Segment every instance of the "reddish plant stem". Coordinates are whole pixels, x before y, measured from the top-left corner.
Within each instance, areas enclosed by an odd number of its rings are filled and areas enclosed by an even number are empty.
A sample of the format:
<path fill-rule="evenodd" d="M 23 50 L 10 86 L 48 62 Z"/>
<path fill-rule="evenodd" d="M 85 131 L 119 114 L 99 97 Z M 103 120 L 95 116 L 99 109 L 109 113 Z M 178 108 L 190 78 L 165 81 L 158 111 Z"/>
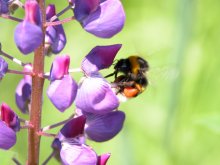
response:
<path fill-rule="evenodd" d="M 36 73 L 32 78 L 32 88 L 31 101 L 30 122 L 33 126 L 33 128 L 29 128 L 28 133 L 28 157 L 27 164 L 30 165 L 37 165 L 39 164 L 39 160 L 40 140 L 40 136 L 38 135 L 38 131 L 40 131 L 41 127 L 41 120 L 42 102 L 43 88 L 44 82 L 44 78 L 43 78 L 37 75 L 45 74 L 44 73 L 44 39 L 42 43 L 35 51 L 34 54 L 33 68 L 33 72 Z M 45 10 L 45 4 L 44 0 L 38 0 L 42 15 L 42 23 L 43 25 L 46 21 Z M 43 32 L 45 35 L 45 29 L 42 25 Z"/>
<path fill-rule="evenodd" d="M 63 20 L 58 21 L 54 22 L 48 22 L 44 25 L 45 27 L 50 26 L 55 26 L 63 24 L 69 22 L 76 19 L 75 18 L 73 15 L 72 17 L 68 18 L 66 18 Z"/>
<path fill-rule="evenodd" d="M 22 22 L 23 20 L 19 18 L 14 17 L 7 14 L 1 14 L 0 17 L 11 20 L 18 22 Z"/>
<path fill-rule="evenodd" d="M 14 74 L 27 75 L 33 76 L 34 74 L 31 72 L 27 72 L 14 70 L 8 69 L 7 72 L 8 73 Z"/>

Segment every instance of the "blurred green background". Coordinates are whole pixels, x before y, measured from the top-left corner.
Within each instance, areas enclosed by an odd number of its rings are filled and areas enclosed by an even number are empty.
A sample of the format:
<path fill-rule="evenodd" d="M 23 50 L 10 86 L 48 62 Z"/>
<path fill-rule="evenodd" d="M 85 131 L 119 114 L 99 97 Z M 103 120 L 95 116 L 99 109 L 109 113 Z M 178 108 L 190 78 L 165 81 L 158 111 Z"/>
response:
<path fill-rule="evenodd" d="M 220 87 L 220 79 L 219 75 L 220 57 L 220 23 L 219 18 L 220 12 L 219 8 L 220 4 L 220 0 L 214 0 L 210 1 L 206 0 L 201 1 L 191 0 L 135 0 L 122 0 L 126 13 L 127 18 L 125 26 L 122 32 L 111 39 L 100 39 L 85 32 L 77 22 L 73 22 L 65 24 L 65 30 L 67 34 L 68 44 L 61 54 L 67 54 L 71 55 L 71 68 L 79 67 L 80 62 L 87 53 L 96 45 L 104 45 L 122 43 L 123 47 L 117 56 L 118 59 L 127 57 L 136 54 L 141 56 L 148 60 L 151 68 L 147 75 L 150 82 L 150 84 L 145 92 L 136 98 L 121 104 L 119 109 L 126 112 L 126 120 L 122 132 L 112 140 L 104 143 L 98 143 L 88 142 L 99 154 L 108 152 L 112 153 L 108 163 L 110 165 L 207 165 L 218 165 L 220 162 Z M 33 55 L 24 56 L 20 54 L 13 41 L 13 37 L 12 33 L 16 23 L 0 18 L 0 41 L 3 46 L 3 50 L 12 55 L 26 62 L 32 61 Z M 0 165 L 10 165 L 14 163 L 10 160 L 11 156 L 17 157 L 25 165 L 27 145 L 27 135 L 25 129 L 18 133 L 18 143 L 9 151 L 0 150 Z M 0 87 L 0 102 L 6 102 L 20 114 L 17 109 L 15 103 L 14 92 L 18 83 L 22 76 L 7 74 L 1 82 Z M 43 126 L 63 120 L 73 113 L 74 107 L 69 108 L 63 115 L 57 111 L 49 101 L 45 94 L 43 109 Z M 51 152 L 50 146 L 52 139 L 43 137 L 42 140 L 40 162 L 43 162 Z M 58 12 L 68 3 L 57 0 L 48 0 L 47 3 L 56 3 Z M 52 59 L 47 57 L 45 64 L 45 71 L 49 71 Z M 10 68 L 21 70 L 19 66 L 9 62 Z M 81 74 L 76 73 L 72 76 L 79 81 Z M 48 163 L 54 165 L 59 164 L 54 158 Z M 20 17 L 24 13 L 20 11 L 15 14 Z M 111 72 L 109 69 L 102 72 L 104 75 Z M 49 82 L 45 82 L 45 86 L 44 95 L 45 93 Z M 71 16 L 71 11 L 61 17 Z M 59 129 L 54 129 L 51 133 L 56 133 Z M 28 116 L 22 115 L 22 117 L 28 119 Z"/>

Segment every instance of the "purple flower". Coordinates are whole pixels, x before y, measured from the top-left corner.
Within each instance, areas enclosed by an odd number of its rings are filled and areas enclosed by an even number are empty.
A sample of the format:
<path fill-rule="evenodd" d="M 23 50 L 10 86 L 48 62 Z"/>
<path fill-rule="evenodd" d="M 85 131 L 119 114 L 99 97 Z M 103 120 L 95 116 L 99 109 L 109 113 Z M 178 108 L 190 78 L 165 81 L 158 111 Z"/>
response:
<path fill-rule="evenodd" d="M 70 57 L 67 55 L 64 55 L 60 56 L 56 56 L 51 67 L 50 72 L 50 80 L 52 81 L 57 80 L 63 78 L 64 75 L 68 75 L 68 71 L 70 62 Z"/>
<path fill-rule="evenodd" d="M 18 85 L 16 89 L 15 95 L 16 103 L 18 107 L 21 111 L 23 113 L 28 113 L 29 111 L 29 107 L 31 96 L 32 77 L 29 75 L 25 75 L 23 79 L 22 78 Z M 28 72 L 32 72 L 32 66 L 29 64 L 28 64 L 24 66 L 24 71 Z"/>
<path fill-rule="evenodd" d="M 86 119 L 83 115 L 76 118 L 74 118 L 64 125 L 64 126 L 60 131 L 58 137 L 62 145 L 60 153 L 61 158 L 62 162 L 65 165 L 82 164 L 92 165 L 96 165 L 97 161 L 97 156 L 94 150 L 90 147 L 84 144 L 84 137 L 83 135 Z"/>
<path fill-rule="evenodd" d="M 28 54 L 32 52 L 38 47 L 39 47 L 42 42 L 43 38 L 43 33 L 41 27 L 41 16 L 40 9 L 38 5 L 37 1 L 29 0 L 25 2 L 25 18 L 23 22 L 19 23 L 16 27 L 14 37 L 15 42 L 19 50 L 24 54 Z"/>
<path fill-rule="evenodd" d="M 53 104 L 59 111 L 63 112 L 69 107 L 70 107 L 74 100 L 76 96 L 77 90 L 77 85 L 75 81 L 74 81 L 70 75 L 65 75 L 62 79 L 58 80 L 56 80 L 52 81 L 47 91 L 47 94 L 50 100 Z"/>
<path fill-rule="evenodd" d="M 79 141 L 77 142 L 84 143 L 84 138 L 83 135 L 85 123 L 86 119 L 84 115 L 83 117 L 82 114 L 80 117 L 71 119 L 70 121 L 66 123 L 62 129 L 61 129 L 59 134 L 58 137 L 60 138 L 55 138 L 51 146 L 53 149 L 55 153 L 55 155 L 54 155 L 57 160 L 60 161 L 60 153 L 62 146 L 61 141 L 65 141 L 65 139 L 71 139 L 78 138 L 78 140 L 80 135 L 82 137 L 80 137 L 83 141 Z"/>
<path fill-rule="evenodd" d="M 85 74 L 85 77 L 81 82 L 78 89 L 76 100 L 76 107 L 77 107 L 82 110 L 87 112 L 99 114 L 103 114 L 111 111 L 115 109 L 119 106 L 119 102 L 114 92 L 112 91 L 111 86 L 98 72 L 100 70 L 109 67 L 112 63 L 114 59 L 114 58 L 121 47 L 121 45 L 117 44 L 119 45 L 102 46 L 98 46 L 93 49 L 85 58 L 82 63 L 81 67 Z"/>
<path fill-rule="evenodd" d="M 1 56 L 0 58 L 0 79 L 2 79 L 8 70 L 8 64 Z"/>
<path fill-rule="evenodd" d="M 7 104 L 3 103 L 2 102 L 1 108 L 0 119 L 1 117 L 0 124 L 0 148 L 8 150 L 6 149 L 8 149 L 12 147 L 16 142 L 16 131 L 19 131 L 20 127 L 20 122 L 17 115 L 11 109 Z"/>
<path fill-rule="evenodd" d="M 9 6 L 9 0 L 0 0 L 0 14 L 8 14 L 9 12 L 9 8 L 8 10 Z"/>
<path fill-rule="evenodd" d="M 122 129 L 125 118 L 125 113 L 121 111 L 115 110 L 117 111 L 110 112 L 103 115 L 100 115 L 89 113 L 84 112 L 77 109 L 77 114 L 81 114 L 85 115 L 87 120 L 86 121 L 85 132 L 88 138 L 94 141 L 99 142 L 103 142 L 111 139 L 117 135 L 121 130 Z"/>
<path fill-rule="evenodd" d="M 52 65 L 51 67 L 49 80 L 50 78 L 51 82 L 51 83 L 47 91 L 47 94 L 49 98 L 54 105 L 59 111 L 64 112 L 67 108 L 71 106 L 76 96 L 78 86 L 77 85 L 77 84 L 68 73 L 69 66 L 70 62 L 70 58 L 68 55 L 65 55 L 61 56 L 57 56 L 54 60 Z"/>
<path fill-rule="evenodd" d="M 60 131 L 57 138 L 53 141 L 52 147 L 56 153 L 60 152 L 60 157 L 56 154 L 55 155 L 58 159 L 59 161 L 61 157 L 62 164 L 67 165 L 76 165 L 74 164 L 81 165 L 105 165 L 110 156 L 110 154 L 104 154 L 100 156 L 97 156 L 96 152 L 90 147 L 85 144 L 84 128 L 85 126 L 86 121 L 86 117 L 83 115 L 80 116 L 76 117 L 67 122 Z"/>
<path fill-rule="evenodd" d="M 109 38 L 120 32 L 124 25 L 125 19 L 125 15 L 123 7 L 120 0 L 75 0 L 75 3 L 74 14 L 77 20 L 81 23 L 83 27 L 86 31 L 95 35 L 96 36 L 104 38 Z"/>
<path fill-rule="evenodd" d="M 47 50 L 46 54 L 50 54 L 51 52 L 55 54 L 57 54 L 62 51 L 66 44 L 66 38 L 64 30 L 62 25 L 57 25 L 55 26 L 48 26 L 46 29 L 45 42 Z M 55 5 L 48 5 L 46 12 L 46 19 L 49 20 L 54 16 L 56 15 L 55 9 Z M 56 21 L 58 21 L 58 19 L 53 20 Z"/>

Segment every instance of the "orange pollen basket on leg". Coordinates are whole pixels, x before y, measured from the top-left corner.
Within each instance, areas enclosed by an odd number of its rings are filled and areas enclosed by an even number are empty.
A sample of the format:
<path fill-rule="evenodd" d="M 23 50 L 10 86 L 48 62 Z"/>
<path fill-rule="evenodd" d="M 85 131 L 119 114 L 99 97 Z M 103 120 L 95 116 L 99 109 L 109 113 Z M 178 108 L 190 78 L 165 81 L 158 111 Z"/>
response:
<path fill-rule="evenodd" d="M 137 96 L 140 91 L 138 89 L 131 87 L 127 87 L 125 88 L 124 88 L 123 92 L 125 96 L 129 98 Z"/>

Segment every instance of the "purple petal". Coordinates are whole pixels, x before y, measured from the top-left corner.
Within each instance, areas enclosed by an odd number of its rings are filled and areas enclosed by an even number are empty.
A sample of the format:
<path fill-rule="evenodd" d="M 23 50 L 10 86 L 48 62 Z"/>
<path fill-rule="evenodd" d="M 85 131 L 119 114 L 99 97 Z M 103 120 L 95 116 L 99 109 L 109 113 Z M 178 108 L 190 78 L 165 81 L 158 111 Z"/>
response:
<path fill-rule="evenodd" d="M 0 0 L 0 14 L 8 14 L 9 12 L 9 8 L 8 10 L 9 4 L 9 0 Z"/>
<path fill-rule="evenodd" d="M 2 121 L 0 119 L 0 148 L 7 150 L 10 148 L 14 145 L 15 145 L 16 141 L 16 133 L 10 128 Z"/>
<path fill-rule="evenodd" d="M 60 133 L 63 135 L 59 135 L 59 140 L 62 141 L 63 141 L 63 138 L 74 138 L 78 136 L 83 134 L 84 130 L 85 123 L 86 121 L 86 117 L 83 115 L 80 116 L 75 118 L 74 118 L 67 122 L 60 131 Z"/>
<path fill-rule="evenodd" d="M 60 162 L 61 160 L 60 155 L 60 151 L 62 146 L 61 143 L 58 138 L 55 138 L 52 143 L 51 147 L 53 148 L 54 156 L 57 160 L 58 161 Z"/>
<path fill-rule="evenodd" d="M 8 70 L 8 64 L 1 56 L 0 58 L 0 79 L 2 79 Z"/>
<path fill-rule="evenodd" d="M 70 75 L 66 75 L 60 80 L 58 80 L 52 81 L 47 91 L 47 94 L 49 98 L 54 105 L 59 111 L 63 112 L 69 107 L 70 107 L 74 100 L 76 96 L 77 90 L 77 85 L 75 81 L 74 81 Z"/>
<path fill-rule="evenodd" d="M 85 19 L 81 22 L 83 26 L 86 31 L 95 35 L 99 37 L 105 38 L 109 38 L 121 31 L 124 25 L 125 19 L 125 15 L 123 7 L 120 0 L 106 0 L 101 3 L 99 8 L 94 12 L 92 13 Z"/>
<path fill-rule="evenodd" d="M 99 156 L 98 157 L 98 161 L 97 165 L 106 165 L 107 162 L 111 155 L 112 154 L 106 153 L 108 154 L 103 154 Z"/>
<path fill-rule="evenodd" d="M 62 146 L 60 140 L 57 138 L 55 138 L 52 143 L 51 147 L 55 150 L 56 150 L 60 151 Z"/>
<path fill-rule="evenodd" d="M 28 107 L 30 103 L 31 95 L 31 87 L 32 83 L 31 82 L 31 78 L 30 80 L 27 76 L 26 78 L 23 78 L 19 83 L 16 89 L 15 97 L 16 99 L 16 103 L 18 107 L 21 111 L 23 113 L 27 113 L 29 112 L 29 108 Z"/>
<path fill-rule="evenodd" d="M 75 0 L 75 3 L 74 14 L 77 20 L 81 22 L 81 21 L 91 13 L 95 11 L 99 6 L 99 0 Z"/>
<path fill-rule="evenodd" d="M 41 27 L 38 26 L 27 21 L 24 21 L 20 23 L 16 26 L 14 37 L 15 42 L 19 50 L 24 54 L 28 54 L 32 52 L 38 47 L 39 47 L 42 41 L 43 37 L 43 35 Z"/>
<path fill-rule="evenodd" d="M 1 111 L 0 116 L 1 120 L 5 122 L 7 125 L 9 127 L 15 131 L 19 131 L 20 129 L 20 122 L 17 115 L 6 103 L 2 103 L 1 106 Z"/>
<path fill-rule="evenodd" d="M 122 45 L 121 44 L 117 44 L 115 45 L 101 46 L 97 46 L 91 50 L 87 56 L 85 58 L 82 63 L 82 70 L 88 75 L 94 72 L 96 72 L 102 69 L 107 68 L 111 66 L 115 57 L 117 53 L 120 49 Z"/>
<path fill-rule="evenodd" d="M 56 34 L 56 36 L 54 40 L 52 46 L 51 44 L 52 53 L 57 54 L 61 52 L 64 48 L 66 44 L 66 38 L 64 30 L 62 26 L 63 25 L 57 25 L 59 26 L 55 26 Z"/>
<path fill-rule="evenodd" d="M 48 20 L 54 16 L 55 14 L 56 16 L 56 12 L 55 5 L 53 4 L 49 4 L 46 9 L 46 20 Z"/>
<path fill-rule="evenodd" d="M 64 55 L 60 56 L 56 56 L 51 67 L 50 72 L 50 80 L 52 81 L 57 80 L 63 78 L 63 76 L 68 74 L 68 72 L 70 61 L 70 57 L 67 55 Z"/>
<path fill-rule="evenodd" d="M 24 72 L 28 72 L 32 73 L 33 71 L 33 69 L 32 64 L 28 63 L 27 65 L 26 63 L 23 69 Z M 24 78 L 25 80 L 30 82 L 31 84 L 32 80 L 32 76 L 30 75 L 24 75 Z"/>
<path fill-rule="evenodd" d="M 64 165 L 96 165 L 97 163 L 97 156 L 94 150 L 88 146 L 84 145 L 71 145 L 67 143 L 63 143 L 63 145 L 60 154 L 63 164 Z"/>
<path fill-rule="evenodd" d="M 64 30 L 62 25 L 58 25 L 56 26 L 48 26 L 46 29 L 45 43 L 47 47 L 47 54 L 50 54 L 50 51 L 55 54 L 57 54 L 62 51 L 66 44 L 66 38 Z M 46 12 L 47 20 L 48 20 L 54 16 L 55 14 L 56 16 L 55 7 L 54 5 L 49 5 L 47 8 Z M 53 21 L 57 21 L 60 19 L 56 19 Z"/>
<path fill-rule="evenodd" d="M 41 21 L 41 15 L 40 8 L 37 1 L 33 0 L 27 0 L 25 4 L 25 21 L 27 21 L 32 24 L 34 24 L 38 26 L 41 26 L 42 22 Z"/>
<path fill-rule="evenodd" d="M 99 115 L 91 114 L 87 115 L 87 120 L 86 125 L 85 132 L 90 139 L 97 142 L 103 142 L 111 139 L 118 134 L 121 130 L 122 129 L 125 118 L 125 113 L 121 111 L 114 111 L 103 115 Z"/>
<path fill-rule="evenodd" d="M 48 50 L 47 50 L 46 54 L 48 54 L 52 51 L 51 48 L 52 50 L 51 46 L 53 43 L 56 37 L 56 29 L 52 26 L 48 26 L 46 29 L 45 42 L 45 46 L 46 46 Z"/>
<path fill-rule="evenodd" d="M 110 86 L 106 80 L 101 77 L 88 77 L 84 79 L 79 87 L 75 103 L 76 103 L 76 107 L 82 110 L 87 112 L 99 114 L 103 114 L 111 111 L 115 109 L 119 106 L 119 102 L 116 96 L 112 90 Z"/>

